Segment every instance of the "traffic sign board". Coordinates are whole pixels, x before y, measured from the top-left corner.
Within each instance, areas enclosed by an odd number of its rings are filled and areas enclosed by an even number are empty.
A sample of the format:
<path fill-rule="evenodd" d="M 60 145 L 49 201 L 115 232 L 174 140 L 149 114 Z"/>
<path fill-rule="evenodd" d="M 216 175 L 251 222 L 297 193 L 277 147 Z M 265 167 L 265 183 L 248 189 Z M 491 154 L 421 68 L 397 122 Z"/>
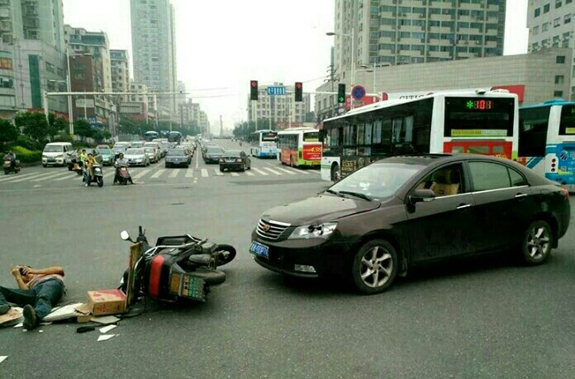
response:
<path fill-rule="evenodd" d="M 270 96 L 280 95 L 284 95 L 286 94 L 284 86 L 268 86 L 267 89 L 267 94 Z"/>
<path fill-rule="evenodd" d="M 351 94 L 354 100 L 355 99 L 357 101 L 361 100 L 366 94 L 366 91 L 364 87 L 360 85 L 357 85 L 352 88 Z"/>

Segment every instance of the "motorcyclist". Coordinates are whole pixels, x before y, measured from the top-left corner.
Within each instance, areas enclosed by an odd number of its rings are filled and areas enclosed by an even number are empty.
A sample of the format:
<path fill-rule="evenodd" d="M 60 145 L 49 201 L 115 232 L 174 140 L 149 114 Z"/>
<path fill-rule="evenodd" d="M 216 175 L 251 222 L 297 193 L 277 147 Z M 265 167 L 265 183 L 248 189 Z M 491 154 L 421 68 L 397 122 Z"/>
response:
<path fill-rule="evenodd" d="M 89 153 L 85 162 L 85 186 L 88 186 L 90 181 L 93 180 L 93 166 L 98 164 L 92 153 Z"/>
<path fill-rule="evenodd" d="M 11 161 L 11 167 L 13 170 L 16 166 L 16 156 L 14 152 L 10 150 L 9 150 L 7 154 L 4 156 L 4 160 L 8 160 Z"/>
<path fill-rule="evenodd" d="M 118 182 L 120 178 L 120 176 L 119 171 L 120 167 L 127 167 L 128 165 L 128 161 L 124 158 L 124 154 L 120 153 L 118 158 L 115 162 L 116 173 L 115 176 L 114 180 L 114 184 Z M 129 181 L 132 184 L 134 184 L 130 176 Z"/>

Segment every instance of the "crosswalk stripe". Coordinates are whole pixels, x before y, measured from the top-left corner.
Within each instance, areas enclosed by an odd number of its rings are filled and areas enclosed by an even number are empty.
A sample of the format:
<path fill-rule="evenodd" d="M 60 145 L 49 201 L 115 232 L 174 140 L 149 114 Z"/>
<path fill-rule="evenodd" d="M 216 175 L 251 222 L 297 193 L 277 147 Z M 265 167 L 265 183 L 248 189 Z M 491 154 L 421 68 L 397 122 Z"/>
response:
<path fill-rule="evenodd" d="M 75 178 L 81 178 L 81 176 L 77 175 L 78 174 L 74 172 L 68 176 L 67 176 L 60 178 L 55 179 L 54 181 L 60 181 L 67 180 Z"/>
<path fill-rule="evenodd" d="M 173 169 L 171 173 L 170 171 L 169 178 L 174 178 L 179 174 L 180 170 L 181 169 Z"/>
<path fill-rule="evenodd" d="M 235 172 L 231 172 L 231 175 L 234 176 L 239 176 L 239 174 Z"/>
<path fill-rule="evenodd" d="M 301 170 L 302 169 L 294 168 L 290 168 L 285 170 L 292 170 L 305 175 L 309 175 L 309 172 Z"/>
<path fill-rule="evenodd" d="M 105 178 L 109 177 L 113 175 L 115 175 L 115 171 L 111 171 L 107 172 L 107 173 L 103 175 L 103 178 Z"/>
<path fill-rule="evenodd" d="M 160 169 L 152 175 L 151 178 L 157 178 L 161 176 L 166 170 L 164 169 Z"/>
<path fill-rule="evenodd" d="M 311 170 L 310 172 L 321 175 L 321 171 L 319 170 Z"/>
<path fill-rule="evenodd" d="M 264 168 L 267 170 L 271 172 L 276 175 L 283 175 L 279 172 L 274 170 L 275 169 L 268 168 Z"/>
<path fill-rule="evenodd" d="M 9 182 L 12 183 L 16 183 L 26 181 L 31 179 L 34 178 L 34 179 L 46 176 L 52 175 L 52 173 L 39 173 L 34 176 L 28 177 L 21 178 L 23 177 L 21 177 L 15 180 Z"/>
<path fill-rule="evenodd" d="M 33 173 L 19 174 L 5 176 L 1 178 L 0 179 L 0 183 L 3 182 L 13 180 L 20 178 L 34 176 L 40 174 L 36 172 Z"/>
<path fill-rule="evenodd" d="M 187 178 L 192 178 L 193 176 L 194 170 L 191 168 L 187 170 L 185 176 Z"/>
<path fill-rule="evenodd" d="M 256 175 L 248 171 L 247 171 L 244 173 L 248 176 L 254 176 Z"/>
<path fill-rule="evenodd" d="M 252 168 L 252 170 L 264 176 L 268 176 L 269 174 L 261 170 L 256 168 Z"/>
<path fill-rule="evenodd" d="M 142 177 L 147 174 L 147 173 L 151 171 L 151 169 L 145 169 L 139 172 L 135 175 L 133 177 L 134 179 L 138 179 Z"/>
<path fill-rule="evenodd" d="M 201 173 L 202 177 L 208 177 L 208 173 L 207 169 L 201 169 Z"/>
<path fill-rule="evenodd" d="M 214 169 L 215 174 L 218 176 L 222 176 L 224 175 L 223 173 L 218 170 L 220 169 Z"/>
<path fill-rule="evenodd" d="M 51 176 L 45 177 L 40 178 L 32 179 L 31 182 L 40 182 L 45 181 L 50 179 L 54 179 L 64 175 L 70 175 L 70 173 L 68 172 L 61 172 L 57 174 Z"/>
<path fill-rule="evenodd" d="M 276 169 L 287 173 L 291 175 L 296 175 L 296 173 L 286 169 L 277 167 Z"/>

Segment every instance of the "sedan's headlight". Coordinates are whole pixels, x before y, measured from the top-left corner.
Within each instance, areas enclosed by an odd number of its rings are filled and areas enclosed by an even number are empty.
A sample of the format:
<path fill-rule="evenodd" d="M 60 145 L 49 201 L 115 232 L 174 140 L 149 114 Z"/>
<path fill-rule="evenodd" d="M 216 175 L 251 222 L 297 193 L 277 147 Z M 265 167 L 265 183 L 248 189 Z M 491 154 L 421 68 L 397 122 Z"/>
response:
<path fill-rule="evenodd" d="M 320 238 L 324 238 L 328 236 L 334 232 L 338 224 L 334 222 L 329 222 L 318 225 L 307 225 L 296 227 L 288 238 L 291 239 L 299 239 Z"/>

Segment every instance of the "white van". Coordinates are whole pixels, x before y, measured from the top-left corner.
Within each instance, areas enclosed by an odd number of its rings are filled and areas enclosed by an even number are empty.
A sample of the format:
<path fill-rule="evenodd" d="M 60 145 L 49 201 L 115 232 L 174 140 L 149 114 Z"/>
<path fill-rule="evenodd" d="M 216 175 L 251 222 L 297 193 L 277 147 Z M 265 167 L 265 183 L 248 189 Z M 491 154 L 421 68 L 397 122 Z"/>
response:
<path fill-rule="evenodd" d="M 73 147 L 71 143 L 67 142 L 55 142 L 46 144 L 42 154 L 42 161 L 43 167 L 47 167 L 49 165 L 58 165 L 65 166 L 70 162 L 73 151 Z"/>

